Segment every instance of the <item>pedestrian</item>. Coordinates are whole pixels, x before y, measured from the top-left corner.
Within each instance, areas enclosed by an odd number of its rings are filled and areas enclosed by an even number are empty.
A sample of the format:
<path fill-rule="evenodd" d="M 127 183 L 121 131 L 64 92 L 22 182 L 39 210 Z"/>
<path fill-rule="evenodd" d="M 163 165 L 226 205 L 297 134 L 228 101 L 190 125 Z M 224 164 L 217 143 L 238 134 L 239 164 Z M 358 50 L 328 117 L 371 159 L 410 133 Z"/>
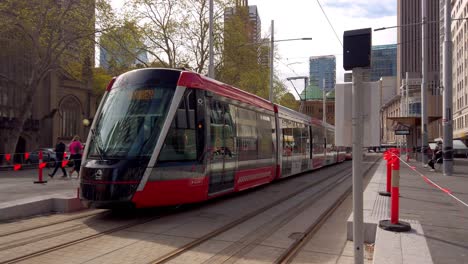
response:
<path fill-rule="evenodd" d="M 77 135 L 75 135 L 70 145 L 69 146 L 69 150 L 71 154 L 71 155 L 70 159 L 73 160 L 73 168 L 70 172 L 70 176 L 72 176 L 73 172 L 76 171 L 78 175 L 77 177 L 79 178 L 80 167 L 81 165 L 82 151 L 83 147 L 80 141 L 80 137 Z"/>
<path fill-rule="evenodd" d="M 435 165 L 438 161 L 440 164 L 440 160 L 442 157 L 442 146 L 441 142 L 438 142 L 436 147 L 435 148 L 433 152 L 432 158 L 429 162 L 428 164 L 431 168 L 431 171 L 435 171 Z"/>
<path fill-rule="evenodd" d="M 49 175 L 52 179 L 53 178 L 59 167 L 61 169 L 63 173 L 62 178 L 66 178 L 67 177 L 67 173 L 65 169 L 65 168 L 62 167 L 62 163 L 66 146 L 65 145 L 61 140 L 58 136 L 57 139 L 57 143 L 55 147 L 56 159 L 55 168 L 52 174 L 49 173 Z"/>

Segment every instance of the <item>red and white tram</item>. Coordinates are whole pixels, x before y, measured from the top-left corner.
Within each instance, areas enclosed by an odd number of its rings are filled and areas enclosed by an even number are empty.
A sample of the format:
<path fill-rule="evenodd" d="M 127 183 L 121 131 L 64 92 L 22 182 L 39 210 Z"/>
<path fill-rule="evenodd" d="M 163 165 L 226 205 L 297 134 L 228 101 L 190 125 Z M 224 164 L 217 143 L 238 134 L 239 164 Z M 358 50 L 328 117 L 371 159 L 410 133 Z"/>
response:
<path fill-rule="evenodd" d="M 109 208 L 122 206 L 149 207 L 198 202 L 229 193 L 240 191 L 316 168 L 344 161 L 346 156 L 345 149 L 334 146 L 334 127 L 327 124 L 238 89 L 193 72 L 171 69 L 138 69 L 121 75 L 110 82 L 92 125 L 83 157 L 80 188 L 82 200 L 90 206 L 101 208 Z"/>

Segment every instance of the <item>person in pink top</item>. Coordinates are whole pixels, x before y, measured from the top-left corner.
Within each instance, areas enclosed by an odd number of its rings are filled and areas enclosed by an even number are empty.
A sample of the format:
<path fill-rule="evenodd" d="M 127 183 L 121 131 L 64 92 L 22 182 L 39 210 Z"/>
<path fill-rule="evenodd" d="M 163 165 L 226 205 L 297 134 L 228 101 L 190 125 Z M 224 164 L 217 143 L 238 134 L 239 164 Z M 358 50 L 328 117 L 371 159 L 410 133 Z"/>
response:
<path fill-rule="evenodd" d="M 82 151 L 83 147 L 80 141 L 80 137 L 77 135 L 75 135 L 72 141 L 69 146 L 69 150 L 71 154 L 69 159 L 73 160 L 74 164 L 73 168 L 70 172 L 70 178 L 75 170 L 78 174 L 79 179 L 79 175 L 81 163 Z"/>

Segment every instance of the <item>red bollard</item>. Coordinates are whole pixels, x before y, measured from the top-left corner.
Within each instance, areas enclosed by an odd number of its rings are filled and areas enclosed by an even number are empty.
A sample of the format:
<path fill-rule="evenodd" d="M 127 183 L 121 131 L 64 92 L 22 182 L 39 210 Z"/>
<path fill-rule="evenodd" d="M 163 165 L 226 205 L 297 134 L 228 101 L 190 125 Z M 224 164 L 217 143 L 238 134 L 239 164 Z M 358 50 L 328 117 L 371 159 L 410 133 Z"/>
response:
<path fill-rule="evenodd" d="M 399 151 L 395 150 L 393 153 L 394 155 L 391 164 L 392 168 L 391 191 L 391 213 L 390 220 L 381 220 L 379 223 L 379 227 L 385 230 L 397 232 L 403 232 L 410 231 L 411 227 L 409 223 L 401 221 L 399 221 L 399 192 L 400 172 L 400 168 Z"/>
<path fill-rule="evenodd" d="M 388 151 L 387 150 L 384 154 L 384 158 L 387 162 L 386 179 L 387 179 L 386 184 L 386 191 L 380 191 L 379 194 L 383 196 L 391 196 L 391 187 L 390 189 L 391 183 L 391 160 L 393 159 L 392 154 Z"/>
<path fill-rule="evenodd" d="M 398 158 L 394 158 L 392 164 L 391 163 L 392 169 L 391 190 L 391 223 L 394 224 L 398 224 L 399 214 L 399 192 L 400 170 L 400 161 Z"/>
<path fill-rule="evenodd" d="M 43 162 L 43 155 L 42 151 L 39 151 L 39 162 L 38 171 L 39 169 L 38 174 L 38 181 L 34 181 L 34 183 L 47 183 L 47 181 L 44 181 L 43 178 L 43 173 L 42 171 L 44 166 L 42 166 Z"/>

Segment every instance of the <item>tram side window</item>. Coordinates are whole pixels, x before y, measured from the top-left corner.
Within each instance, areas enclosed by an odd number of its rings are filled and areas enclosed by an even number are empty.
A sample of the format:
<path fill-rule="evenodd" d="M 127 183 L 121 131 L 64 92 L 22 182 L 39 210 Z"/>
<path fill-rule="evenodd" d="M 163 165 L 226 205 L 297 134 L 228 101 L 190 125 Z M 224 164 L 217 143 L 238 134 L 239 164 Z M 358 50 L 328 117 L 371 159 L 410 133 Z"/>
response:
<path fill-rule="evenodd" d="M 257 122 L 259 151 L 258 152 L 258 159 L 267 159 L 273 157 L 273 145 L 272 130 L 271 121 L 274 117 L 261 113 L 257 113 Z"/>
<path fill-rule="evenodd" d="M 293 153 L 295 144 L 295 140 L 293 134 L 293 122 L 285 119 L 281 119 L 282 125 L 283 145 L 283 155 L 286 156 L 291 156 Z"/>
<path fill-rule="evenodd" d="M 335 142 L 333 130 L 328 130 L 327 128 L 327 148 L 331 148 L 333 150 L 335 146 Z"/>
<path fill-rule="evenodd" d="M 166 137 L 163 147 L 159 156 L 159 161 L 191 161 L 196 160 L 197 155 L 195 121 L 195 92 L 192 90 L 187 90 L 176 112 L 176 114 Z"/>
<path fill-rule="evenodd" d="M 323 143 L 324 141 L 323 128 L 320 127 L 315 125 L 312 125 L 312 143 L 313 153 L 315 154 L 322 153 L 323 151 Z"/>
<path fill-rule="evenodd" d="M 300 155 L 305 154 L 305 145 L 303 142 L 304 140 L 302 134 L 303 134 L 304 126 L 305 125 L 295 122 L 294 121 L 293 135 L 295 142 L 293 149 L 293 153 L 296 155 Z"/>
<path fill-rule="evenodd" d="M 213 150 L 213 159 L 220 159 L 226 156 L 233 157 L 235 154 L 235 148 L 234 144 L 235 138 L 235 129 L 234 125 L 235 113 L 235 107 L 226 104 L 222 102 L 216 101 L 212 101 L 211 105 L 210 122 L 211 143 Z"/>
<path fill-rule="evenodd" d="M 238 107 L 238 118 L 237 122 L 238 142 L 237 140 L 239 155 L 239 161 L 256 160 L 258 157 L 258 145 L 257 124 L 257 120 L 256 112 Z"/>

